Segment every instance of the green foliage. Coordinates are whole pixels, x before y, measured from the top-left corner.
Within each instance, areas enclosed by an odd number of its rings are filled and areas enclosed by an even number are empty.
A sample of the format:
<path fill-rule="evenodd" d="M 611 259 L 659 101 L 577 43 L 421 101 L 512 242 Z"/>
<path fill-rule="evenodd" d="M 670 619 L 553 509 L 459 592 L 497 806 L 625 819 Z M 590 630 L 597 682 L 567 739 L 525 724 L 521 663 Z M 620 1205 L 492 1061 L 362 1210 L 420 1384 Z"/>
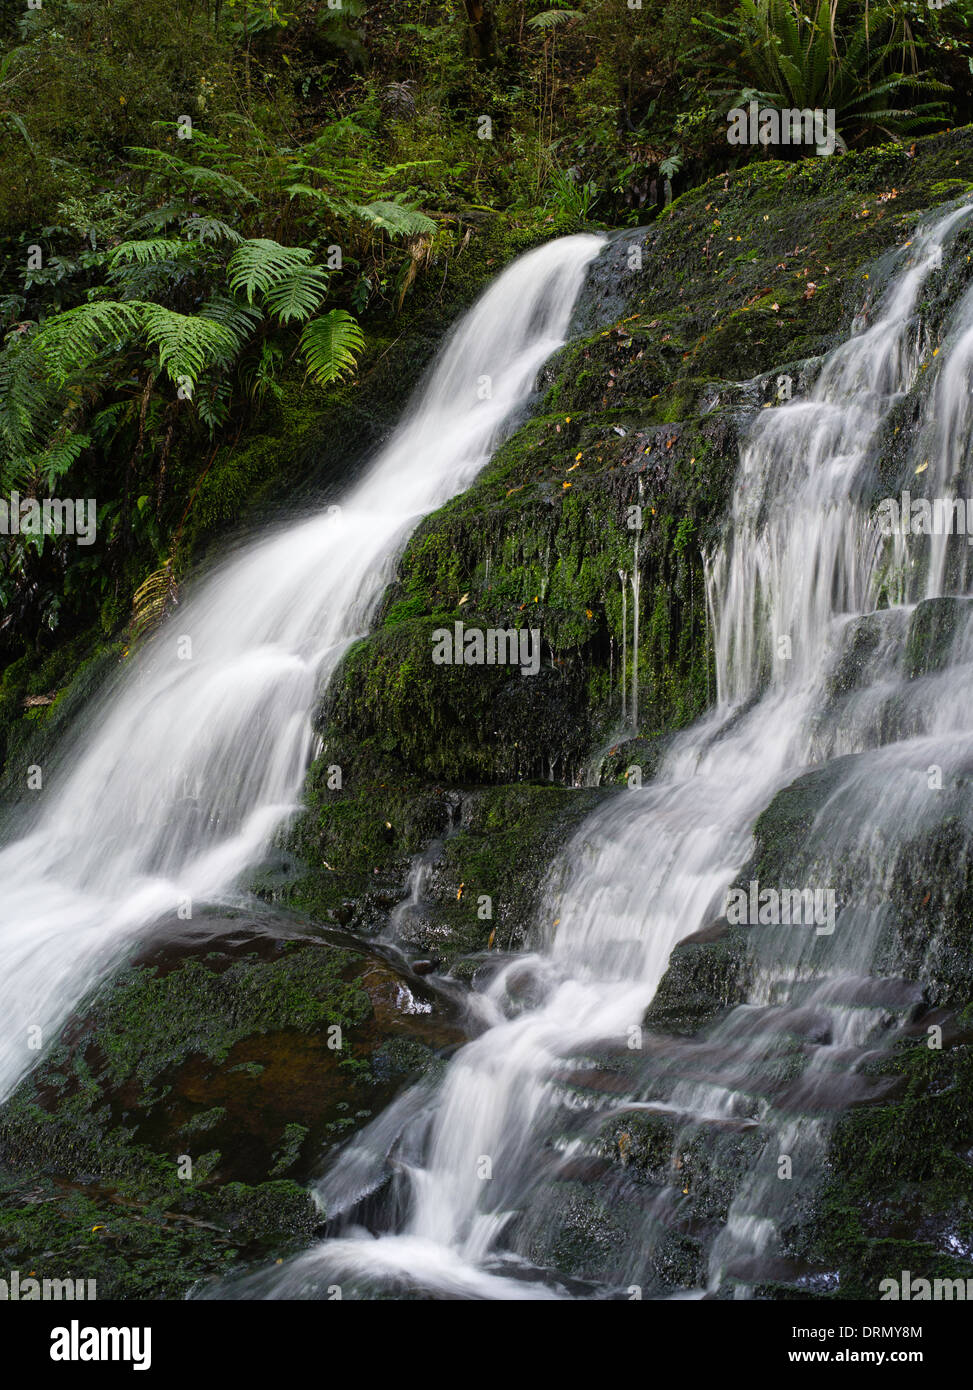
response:
<path fill-rule="evenodd" d="M 435 234 L 437 228 L 436 223 L 419 211 L 394 201 L 380 200 L 366 205 L 351 204 L 351 211 L 358 217 L 393 237 L 406 237 Z"/>
<path fill-rule="evenodd" d="M 352 315 L 343 310 L 334 310 L 308 324 L 301 337 L 301 346 L 310 375 L 322 386 L 327 386 L 354 369 L 357 356 L 364 350 L 365 340 L 358 323 Z"/>
<path fill-rule="evenodd" d="M 21 487 L 30 475 L 30 463 L 41 445 L 42 422 L 53 407 L 53 394 L 50 384 L 43 374 L 35 343 L 27 332 L 14 332 L 9 335 L 0 354 L 0 449 L 2 453 L 2 484 L 4 492 Z"/>
<path fill-rule="evenodd" d="M 544 11 L 534 16 L 526 22 L 528 27 L 543 31 L 550 30 L 566 23 L 573 19 L 579 19 L 585 17 L 581 10 L 561 9 Z"/>
<path fill-rule="evenodd" d="M 194 385 L 208 366 L 229 369 L 241 347 L 239 340 L 227 325 L 199 316 L 179 314 L 161 305 L 149 304 L 144 306 L 143 326 L 147 340 L 158 349 L 160 367 L 176 385 L 185 377 Z"/>
<path fill-rule="evenodd" d="M 125 303 L 113 301 L 103 301 L 82 306 L 48 318 L 36 335 L 35 347 L 52 381 L 61 386 L 75 373 L 88 366 L 104 351 L 126 345 L 142 326 L 144 305 L 138 302 Z"/>
<path fill-rule="evenodd" d="M 741 0 L 735 13 L 724 21 L 710 15 L 694 22 L 721 46 L 727 56 L 714 62 L 720 83 L 716 93 L 726 97 L 738 92 L 740 101 L 754 97 L 767 107 L 834 110 L 839 131 L 848 139 L 859 139 L 872 128 L 892 136 L 943 120 L 945 110 L 941 101 L 895 105 L 904 97 L 948 92 L 948 86 L 915 69 L 906 71 L 915 53 L 903 17 L 886 6 L 859 12 L 850 0 L 818 0 L 811 14 L 804 14 L 797 0 Z"/>
<path fill-rule="evenodd" d="M 327 290 L 328 276 L 320 267 L 308 265 L 300 267 L 284 277 L 266 293 L 266 302 L 268 307 L 283 324 L 292 321 L 304 322 L 314 314 L 320 306 Z"/>
<path fill-rule="evenodd" d="M 36 347 L 52 380 L 62 386 L 75 374 L 89 368 L 107 349 L 117 351 L 140 332 L 158 351 L 158 367 L 177 385 L 182 377 L 195 383 L 206 368 L 211 366 L 228 367 L 239 350 L 240 341 L 229 327 L 212 319 L 180 314 L 161 305 L 137 301 L 96 301 L 47 319 L 36 335 Z"/>
<path fill-rule="evenodd" d="M 298 270 L 308 265 L 312 259 L 312 252 L 302 247 L 285 247 L 268 238 L 253 238 L 243 242 L 233 254 L 228 264 L 229 284 L 234 292 L 245 291 L 249 303 L 253 303 L 255 291 L 265 295 L 277 288 Z"/>
<path fill-rule="evenodd" d="M 547 206 L 555 208 L 560 212 L 580 221 L 588 221 L 598 200 L 597 187 L 593 180 L 583 181 L 560 169 L 555 169 L 549 178 Z"/>
<path fill-rule="evenodd" d="M 155 238 L 146 240 L 132 240 L 123 242 L 113 249 L 108 258 L 108 267 L 113 270 L 123 264 L 132 263 L 142 266 L 180 259 L 194 255 L 195 249 L 190 242 L 172 238 Z"/>

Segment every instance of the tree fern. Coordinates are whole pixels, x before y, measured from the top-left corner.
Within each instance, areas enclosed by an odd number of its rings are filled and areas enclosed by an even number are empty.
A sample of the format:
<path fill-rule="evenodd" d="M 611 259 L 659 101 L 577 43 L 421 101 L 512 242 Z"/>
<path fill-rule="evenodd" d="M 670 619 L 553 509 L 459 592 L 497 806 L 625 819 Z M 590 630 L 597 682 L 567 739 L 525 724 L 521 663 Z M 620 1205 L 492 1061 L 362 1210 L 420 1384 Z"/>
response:
<path fill-rule="evenodd" d="M 300 344 L 309 373 L 318 384 L 326 386 L 338 380 L 344 375 L 354 370 L 358 355 L 364 350 L 365 340 L 357 321 L 347 311 L 336 309 L 308 323 L 301 336 Z"/>

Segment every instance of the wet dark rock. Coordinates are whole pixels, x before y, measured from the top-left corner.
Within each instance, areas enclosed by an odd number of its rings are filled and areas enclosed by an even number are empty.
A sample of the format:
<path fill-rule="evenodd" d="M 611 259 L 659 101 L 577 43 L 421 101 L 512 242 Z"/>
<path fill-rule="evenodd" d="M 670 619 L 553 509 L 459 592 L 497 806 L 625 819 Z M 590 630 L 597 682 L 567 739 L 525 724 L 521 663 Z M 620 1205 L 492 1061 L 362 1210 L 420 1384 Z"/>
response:
<path fill-rule="evenodd" d="M 746 932 L 736 927 L 720 925 L 684 941 L 675 948 L 655 996 L 644 1016 L 645 1027 L 680 1033 L 694 1033 L 725 1010 L 747 999 L 750 979 L 750 946 Z"/>
<path fill-rule="evenodd" d="M 317 1220 L 306 1193 L 294 1185 L 318 1169 L 327 1152 L 375 1114 L 402 1085 L 440 1063 L 441 1056 L 464 1039 L 449 1001 L 356 942 L 276 918 L 243 914 L 232 919 L 210 916 L 153 937 L 73 1014 L 38 1068 L 0 1109 L 0 1159 L 9 1177 L 9 1198 L 0 1195 L 0 1246 L 10 1228 L 16 1249 L 37 1223 L 17 1214 L 22 1172 L 39 1171 L 58 1184 L 71 1213 L 120 1203 L 158 1213 L 153 1236 L 161 1252 L 172 1234 L 204 1221 L 218 1234 L 194 1253 L 170 1244 L 185 1265 L 170 1272 L 167 1288 L 185 1288 L 200 1269 L 220 1267 L 242 1236 L 308 1237 Z M 120 1268 L 104 1275 L 120 1288 L 138 1273 Z M 156 1275 L 143 1269 L 148 1297 Z"/>
<path fill-rule="evenodd" d="M 915 608 L 909 630 L 906 654 L 907 674 L 911 680 L 941 670 L 948 664 L 953 640 L 960 625 L 968 621 L 971 603 L 970 599 L 946 596 L 921 601 Z"/>

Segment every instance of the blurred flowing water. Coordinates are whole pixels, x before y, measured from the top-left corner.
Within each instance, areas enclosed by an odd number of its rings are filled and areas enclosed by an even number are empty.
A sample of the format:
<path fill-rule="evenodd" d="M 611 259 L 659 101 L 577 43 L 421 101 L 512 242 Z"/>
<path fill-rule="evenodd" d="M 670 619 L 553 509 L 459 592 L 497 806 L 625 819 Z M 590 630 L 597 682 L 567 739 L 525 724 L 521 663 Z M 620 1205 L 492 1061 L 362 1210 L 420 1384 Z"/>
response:
<path fill-rule="evenodd" d="M 530 396 L 542 363 L 563 343 L 588 264 L 602 246 L 602 237 L 579 234 L 536 249 L 504 271 L 451 334 L 403 422 L 343 503 L 252 544 L 211 575 L 145 650 L 131 659 L 123 676 L 61 753 L 60 767 L 34 795 L 38 805 L 22 836 L 0 851 L 0 1020 L 0 1096 L 7 1095 L 38 1055 L 28 1048 L 29 1029 L 40 1026 L 48 1039 L 89 987 L 111 968 L 135 935 L 168 914 L 227 899 L 245 870 L 261 858 L 281 824 L 296 809 L 313 742 L 311 715 L 325 683 L 348 645 L 367 631 L 402 548 L 420 519 L 469 486 Z"/>
<path fill-rule="evenodd" d="M 973 768 L 973 648 L 966 537 L 883 536 L 872 507 L 890 417 L 920 379 L 930 354 L 921 310 L 950 245 L 973 211 L 968 203 L 937 218 L 895 254 L 885 290 L 855 323 L 849 339 L 821 360 L 806 396 L 755 414 L 743 445 L 725 538 L 706 563 L 719 689 L 714 712 L 674 739 L 652 785 L 619 794 L 587 821 L 552 869 L 535 932 L 535 951 L 499 969 L 476 1000 L 486 1030 L 454 1055 L 441 1081 L 415 1086 L 343 1149 L 316 1188 L 334 1235 L 291 1261 L 205 1292 L 213 1297 L 373 1297 L 412 1291 L 435 1297 L 509 1298 L 671 1296 L 679 1284 L 660 1275 L 667 1239 L 680 1228 L 681 1158 L 704 1136 L 715 1153 L 750 1145 L 726 1213 L 710 1225 L 703 1267 L 682 1284 L 682 1296 L 744 1296 L 780 1262 L 781 1232 L 794 1207 L 818 1182 L 829 1123 L 842 1107 L 870 1093 L 862 1062 L 896 1036 L 921 992 L 886 956 L 892 880 L 923 834 L 954 815 L 973 841 L 973 812 L 963 781 Z M 834 891 L 836 923 L 755 926 L 749 996 L 698 1039 L 651 1035 L 641 1025 L 676 945 L 722 915 L 726 891 L 753 853 L 753 824 L 777 793 L 813 767 L 825 779 L 797 857 L 800 877 L 775 887 Z M 927 496 L 958 495 L 971 489 L 973 298 L 972 290 L 951 308 L 929 378 L 924 421 L 903 424 L 908 478 L 922 475 Z M 642 1115 L 664 1118 L 671 1126 L 669 1177 L 625 1197 L 624 1147 L 606 1163 L 605 1125 Z M 613 1219 L 612 1234 L 565 1271 L 562 1235 L 587 1180 Z M 917 667 L 914 645 L 932 611 L 937 655 Z M 791 1181 L 778 1176 L 782 1154 L 794 1169 Z"/>

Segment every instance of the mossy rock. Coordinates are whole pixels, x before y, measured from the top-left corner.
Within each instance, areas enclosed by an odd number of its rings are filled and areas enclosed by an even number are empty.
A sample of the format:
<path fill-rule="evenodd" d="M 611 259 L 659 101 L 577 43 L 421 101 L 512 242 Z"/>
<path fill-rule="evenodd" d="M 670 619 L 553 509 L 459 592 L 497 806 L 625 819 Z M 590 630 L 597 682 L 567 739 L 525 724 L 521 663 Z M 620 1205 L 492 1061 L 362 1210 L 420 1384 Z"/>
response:
<path fill-rule="evenodd" d="M 694 1033 L 713 1020 L 722 1012 L 746 1000 L 752 977 L 752 945 L 746 930 L 723 923 L 702 931 L 680 943 L 673 951 L 657 991 L 644 1016 L 644 1025 L 649 1028 L 682 1034 Z"/>
<path fill-rule="evenodd" d="M 419 980 L 398 974 L 381 958 L 274 919 L 209 919 L 145 947 L 75 1012 L 41 1062 L 0 1109 L 0 1160 L 10 1182 L 0 1202 L 0 1242 L 34 1265 L 40 1247 L 27 1248 L 51 1214 L 31 1209 L 31 1183 L 38 1182 L 59 1214 L 52 1269 L 92 1245 L 90 1216 L 101 1217 L 110 1254 L 90 1267 L 127 1296 L 174 1296 L 201 1274 L 227 1269 L 241 1247 L 307 1240 L 321 1219 L 295 1180 L 307 1180 L 331 1150 L 387 1103 L 403 1084 L 439 1065 L 441 1056 L 464 1039 L 447 1006 Z M 165 1273 L 165 1251 L 178 1267 Z"/>

